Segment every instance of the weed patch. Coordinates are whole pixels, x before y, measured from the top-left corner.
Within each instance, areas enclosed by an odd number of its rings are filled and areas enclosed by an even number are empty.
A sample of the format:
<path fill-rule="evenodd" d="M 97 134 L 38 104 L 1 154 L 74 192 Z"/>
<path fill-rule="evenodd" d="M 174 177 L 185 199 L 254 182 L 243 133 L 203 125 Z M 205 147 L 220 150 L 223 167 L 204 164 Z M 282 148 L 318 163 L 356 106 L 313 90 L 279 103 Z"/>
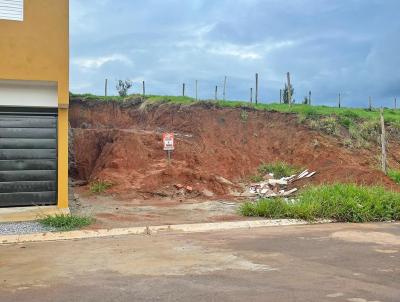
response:
<path fill-rule="evenodd" d="M 389 178 L 390 178 L 395 182 L 398 184 L 400 184 L 400 170 L 389 170 L 388 173 Z"/>
<path fill-rule="evenodd" d="M 99 181 L 95 181 L 90 184 L 90 191 L 95 194 L 98 194 L 103 193 L 107 190 L 112 187 L 112 185 L 111 183 L 106 181 L 102 181 L 98 180 Z"/>
<path fill-rule="evenodd" d="M 314 119 L 310 121 L 310 124 L 311 128 L 322 131 L 323 132 L 330 135 L 337 135 L 339 131 L 338 126 L 339 126 L 336 117 L 332 116 L 327 116 L 329 117 L 322 117 L 318 119 Z"/>
<path fill-rule="evenodd" d="M 39 220 L 39 221 L 42 225 L 50 227 L 55 228 L 60 231 L 66 231 L 78 229 L 82 228 L 91 224 L 94 220 L 93 218 L 85 216 L 81 216 L 67 215 L 62 214 L 60 215 L 51 216 L 47 216 L 44 218 Z"/>
<path fill-rule="evenodd" d="M 240 114 L 240 118 L 242 121 L 243 122 L 247 122 L 248 118 L 248 112 L 244 110 L 242 110 Z"/>
<path fill-rule="evenodd" d="M 330 219 L 339 222 L 362 222 L 385 221 L 400 220 L 400 193 L 385 190 L 385 188 L 377 186 L 373 187 L 364 186 L 360 186 L 353 184 L 334 184 L 330 185 L 323 185 L 307 188 L 298 196 L 298 200 L 294 203 L 288 203 L 282 199 L 266 199 L 253 203 L 248 202 L 242 205 L 240 209 L 240 213 L 245 216 L 258 216 L 270 218 L 287 218 L 302 219 L 310 221 L 318 219 Z"/>

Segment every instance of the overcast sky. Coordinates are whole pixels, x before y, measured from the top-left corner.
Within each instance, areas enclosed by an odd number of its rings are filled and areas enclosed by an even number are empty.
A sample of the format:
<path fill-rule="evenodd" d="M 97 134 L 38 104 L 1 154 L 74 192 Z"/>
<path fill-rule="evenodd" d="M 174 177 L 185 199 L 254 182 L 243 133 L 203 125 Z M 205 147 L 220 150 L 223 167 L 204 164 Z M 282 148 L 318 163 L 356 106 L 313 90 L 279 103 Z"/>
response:
<path fill-rule="evenodd" d="M 258 71 L 260 79 L 260 98 L 262 102 L 273 102 L 279 100 L 279 89 L 283 87 L 287 71 L 290 71 L 297 101 L 301 101 L 311 89 L 314 103 L 329 105 L 336 104 L 339 91 L 346 106 L 367 106 L 368 96 L 372 96 L 374 104 L 391 106 L 396 95 L 400 100 L 400 1 L 394 0 L 163 0 L 70 0 L 71 71 L 71 92 L 104 93 L 104 79 L 108 77 L 110 84 L 109 91 L 115 93 L 115 80 L 128 78 L 134 81 L 134 92 L 139 92 L 142 79 L 146 81 L 147 92 L 153 94 L 180 95 L 183 81 L 187 86 L 187 95 L 194 95 L 194 81 L 199 80 L 199 94 L 202 99 L 213 98 L 215 85 L 222 87 L 224 76 L 228 75 L 227 99 L 248 100 L 250 87 L 254 87 L 254 74 Z"/>

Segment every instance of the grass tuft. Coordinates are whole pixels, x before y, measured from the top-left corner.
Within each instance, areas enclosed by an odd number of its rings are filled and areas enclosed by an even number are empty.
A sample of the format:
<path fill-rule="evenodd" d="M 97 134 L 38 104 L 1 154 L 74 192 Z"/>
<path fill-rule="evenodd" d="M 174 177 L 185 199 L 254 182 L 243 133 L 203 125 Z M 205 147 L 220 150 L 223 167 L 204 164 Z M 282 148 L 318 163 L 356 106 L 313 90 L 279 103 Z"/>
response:
<path fill-rule="evenodd" d="M 240 213 L 245 216 L 256 216 L 279 219 L 284 218 L 302 219 L 310 221 L 318 219 L 330 219 L 339 222 L 368 222 L 400 220 L 400 193 L 385 190 L 385 188 L 377 186 L 371 187 L 352 184 L 332 184 L 306 188 L 298 197 L 297 201 L 293 203 L 288 203 L 283 199 L 265 199 L 252 203 L 248 202 L 242 205 L 240 209 Z"/>
<path fill-rule="evenodd" d="M 50 227 L 55 228 L 60 231 L 66 231 L 78 229 L 82 228 L 91 224 L 94 220 L 93 218 L 85 216 L 81 216 L 67 215 L 62 214 L 60 215 L 50 216 L 50 215 L 45 217 L 45 218 L 39 220 L 39 221 L 42 225 Z"/>
<path fill-rule="evenodd" d="M 390 178 L 395 182 L 398 184 L 400 184 L 400 170 L 389 170 L 388 173 L 389 178 Z"/>
<path fill-rule="evenodd" d="M 107 190 L 112 187 L 112 184 L 110 182 L 98 180 L 93 182 L 90 185 L 90 191 L 95 194 L 98 194 L 103 193 Z"/>

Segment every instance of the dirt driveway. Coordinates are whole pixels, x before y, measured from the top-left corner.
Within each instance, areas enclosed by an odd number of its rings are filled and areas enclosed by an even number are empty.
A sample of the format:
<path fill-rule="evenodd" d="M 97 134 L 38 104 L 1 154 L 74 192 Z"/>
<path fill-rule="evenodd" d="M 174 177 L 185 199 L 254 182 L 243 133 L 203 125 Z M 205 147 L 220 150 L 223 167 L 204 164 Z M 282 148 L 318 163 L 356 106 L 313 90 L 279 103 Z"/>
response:
<path fill-rule="evenodd" d="M 281 227 L 191 234 L 165 234 L 146 236 L 127 236 L 110 238 L 0 246 L 0 301 L 177 301 L 339 301 L 362 302 L 368 301 L 397 302 L 400 296 L 400 224 L 331 224 L 325 225 Z"/>
<path fill-rule="evenodd" d="M 95 223 L 88 228 L 93 229 L 126 227 L 175 224 L 195 223 L 248 220 L 252 218 L 240 216 L 238 212 L 238 208 L 243 201 L 236 199 L 226 199 L 182 198 L 138 196 L 137 194 L 91 194 L 87 187 L 80 187 L 76 188 L 71 188 L 70 207 L 72 213 L 78 215 L 88 215 L 95 218 Z"/>

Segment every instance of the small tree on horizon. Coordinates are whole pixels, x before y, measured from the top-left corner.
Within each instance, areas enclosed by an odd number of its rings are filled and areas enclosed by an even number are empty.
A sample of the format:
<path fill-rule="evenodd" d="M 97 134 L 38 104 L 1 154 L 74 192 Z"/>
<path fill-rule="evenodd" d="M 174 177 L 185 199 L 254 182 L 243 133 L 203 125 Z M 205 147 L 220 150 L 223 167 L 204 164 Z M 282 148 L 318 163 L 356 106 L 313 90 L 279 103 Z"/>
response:
<path fill-rule="evenodd" d="M 130 80 L 118 80 L 116 85 L 116 89 L 118 93 L 121 97 L 125 97 L 128 95 L 128 91 L 132 86 L 132 81 Z"/>
<path fill-rule="evenodd" d="M 286 83 L 285 86 L 283 90 L 283 103 L 285 104 L 289 104 L 288 87 L 288 86 Z M 293 98 L 294 93 L 294 89 L 292 85 L 290 85 L 290 94 L 292 98 Z M 294 99 L 292 101 L 293 104 L 295 102 Z"/>

